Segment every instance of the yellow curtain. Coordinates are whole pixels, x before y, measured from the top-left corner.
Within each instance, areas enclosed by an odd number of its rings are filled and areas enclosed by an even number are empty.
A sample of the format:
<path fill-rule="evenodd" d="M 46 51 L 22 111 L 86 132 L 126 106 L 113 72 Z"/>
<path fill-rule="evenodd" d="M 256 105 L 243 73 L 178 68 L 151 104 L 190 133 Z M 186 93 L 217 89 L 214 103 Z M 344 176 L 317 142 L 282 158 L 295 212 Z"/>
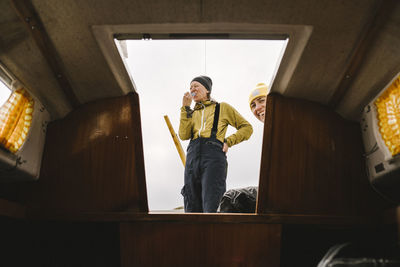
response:
<path fill-rule="evenodd" d="M 8 150 L 13 153 L 17 152 L 23 144 L 25 140 L 31 125 L 33 113 L 34 101 L 33 99 L 25 89 L 22 88 L 14 91 L 6 102 L 0 109 L 0 146 Z"/>
<path fill-rule="evenodd" d="M 400 153 L 400 75 L 385 91 L 375 102 L 377 113 L 379 130 L 386 145 L 393 156 L 394 156 Z"/>

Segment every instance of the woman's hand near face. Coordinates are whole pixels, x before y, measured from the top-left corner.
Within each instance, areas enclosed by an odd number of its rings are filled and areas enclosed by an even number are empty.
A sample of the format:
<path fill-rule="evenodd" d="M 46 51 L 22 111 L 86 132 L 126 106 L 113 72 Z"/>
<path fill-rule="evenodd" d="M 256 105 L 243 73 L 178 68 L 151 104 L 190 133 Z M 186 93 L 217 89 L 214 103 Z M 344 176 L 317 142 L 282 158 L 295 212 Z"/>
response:
<path fill-rule="evenodd" d="M 192 97 L 189 92 L 185 92 L 183 97 L 182 104 L 184 106 L 190 106 L 192 101 Z"/>

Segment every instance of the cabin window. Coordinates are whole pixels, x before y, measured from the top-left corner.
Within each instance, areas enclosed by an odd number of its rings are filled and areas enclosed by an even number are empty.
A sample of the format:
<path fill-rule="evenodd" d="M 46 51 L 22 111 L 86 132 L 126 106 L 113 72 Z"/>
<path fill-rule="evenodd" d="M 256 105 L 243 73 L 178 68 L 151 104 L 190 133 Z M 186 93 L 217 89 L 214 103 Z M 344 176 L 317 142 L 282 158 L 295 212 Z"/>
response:
<path fill-rule="evenodd" d="M 15 84 L 14 80 L 1 68 L 0 97 L 1 106 L 0 109 L 0 146 L 5 149 L 15 154 L 21 147 L 23 145 L 30 128 L 32 120 L 34 101 L 30 94 L 25 89 L 21 87 L 13 91 L 12 90 L 12 85 Z"/>
<path fill-rule="evenodd" d="M 0 106 L 3 106 L 4 104 L 10 96 L 12 92 L 8 85 L 12 81 L 8 80 L 8 81 L 2 77 L 0 79 Z M 5 77 L 6 79 L 6 76 Z"/>
<path fill-rule="evenodd" d="M 375 103 L 377 111 L 377 115 L 379 130 L 383 139 L 385 144 L 389 150 L 392 156 L 398 155 L 400 152 L 400 75 L 399 74 L 395 80 L 392 83 L 377 99 Z"/>
<path fill-rule="evenodd" d="M 178 133 L 180 111 L 184 92 L 188 91 L 192 78 L 201 75 L 206 75 L 211 77 L 213 81 L 211 96 L 219 102 L 226 102 L 233 106 L 253 127 L 253 134 L 250 139 L 230 148 L 227 154 L 228 163 L 227 190 L 251 186 L 258 186 L 263 134 L 263 124 L 255 118 L 250 109 L 248 101 L 250 93 L 258 83 L 263 82 L 270 88 L 278 68 L 287 43 L 286 37 L 278 40 L 266 40 L 244 39 L 240 40 L 222 39 L 158 39 L 146 34 L 143 39 L 133 39 L 116 41 L 120 54 L 124 61 L 140 99 L 141 117 L 149 210 L 154 211 L 182 211 L 183 198 L 180 192 L 184 182 L 184 167 L 181 161 L 164 119 L 164 115 L 168 115 L 175 132 Z M 189 141 L 180 141 L 185 152 Z M 233 133 L 237 130 L 229 127 L 226 137 Z"/>

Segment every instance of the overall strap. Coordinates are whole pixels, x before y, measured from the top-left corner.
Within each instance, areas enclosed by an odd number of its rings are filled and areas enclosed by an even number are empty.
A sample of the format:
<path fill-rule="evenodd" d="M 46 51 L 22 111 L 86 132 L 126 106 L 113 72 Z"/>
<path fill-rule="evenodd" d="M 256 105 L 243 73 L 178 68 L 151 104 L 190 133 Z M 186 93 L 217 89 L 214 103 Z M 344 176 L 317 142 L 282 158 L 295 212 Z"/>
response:
<path fill-rule="evenodd" d="M 216 103 L 215 111 L 214 116 L 214 120 L 210 138 L 215 138 L 216 140 L 216 137 L 217 131 L 220 112 L 220 103 Z"/>

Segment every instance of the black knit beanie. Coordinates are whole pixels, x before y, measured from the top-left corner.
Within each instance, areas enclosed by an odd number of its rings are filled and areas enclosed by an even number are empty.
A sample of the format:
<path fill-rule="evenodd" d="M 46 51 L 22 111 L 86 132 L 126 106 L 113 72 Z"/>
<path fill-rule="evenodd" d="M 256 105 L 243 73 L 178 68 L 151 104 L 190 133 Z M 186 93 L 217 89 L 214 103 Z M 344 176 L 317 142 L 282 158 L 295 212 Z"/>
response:
<path fill-rule="evenodd" d="M 196 81 L 200 83 L 211 93 L 212 87 L 212 81 L 210 77 L 206 76 L 197 76 L 199 77 L 195 77 L 191 82 Z"/>

